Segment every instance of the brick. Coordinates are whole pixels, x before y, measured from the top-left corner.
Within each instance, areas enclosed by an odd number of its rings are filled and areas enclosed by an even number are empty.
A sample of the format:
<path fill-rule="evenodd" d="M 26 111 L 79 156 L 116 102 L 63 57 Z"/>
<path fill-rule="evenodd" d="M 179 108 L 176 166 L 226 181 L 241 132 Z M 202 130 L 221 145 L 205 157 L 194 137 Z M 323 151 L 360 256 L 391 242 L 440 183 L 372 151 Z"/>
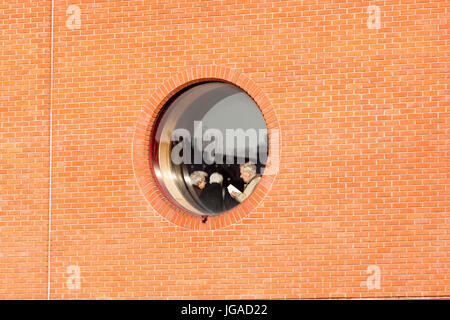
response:
<path fill-rule="evenodd" d="M 49 290 L 51 299 L 171 299 L 418 298 L 449 297 L 448 244 L 450 203 L 448 198 L 449 172 L 448 23 L 443 17 L 447 3 L 441 0 L 430 3 L 387 1 L 377 4 L 381 11 L 381 29 L 367 29 L 367 4 L 359 2 L 302 4 L 294 1 L 256 1 L 249 3 L 177 0 L 170 3 L 138 0 L 132 2 L 58 1 L 55 6 L 53 95 L 50 257 L 48 261 L 50 157 L 50 49 L 51 1 L 0 4 L 1 25 L 0 40 L 3 49 L 0 106 L 0 297 L 4 299 L 45 299 Z M 218 80 L 236 84 L 249 94 L 259 106 L 269 129 L 280 131 L 280 167 L 276 175 L 265 175 L 253 196 L 242 205 L 202 223 L 201 219 L 172 204 L 157 186 L 148 158 L 150 150 L 150 133 L 161 109 L 176 91 L 203 80 Z M 81 28 L 72 30 L 66 27 L 66 9 L 73 3 L 81 8 Z M 381 289 L 372 290 L 365 285 L 371 265 L 381 269 Z M 69 266 L 80 267 L 80 289 L 67 288 Z M 51 283 L 47 287 L 49 262 Z"/>

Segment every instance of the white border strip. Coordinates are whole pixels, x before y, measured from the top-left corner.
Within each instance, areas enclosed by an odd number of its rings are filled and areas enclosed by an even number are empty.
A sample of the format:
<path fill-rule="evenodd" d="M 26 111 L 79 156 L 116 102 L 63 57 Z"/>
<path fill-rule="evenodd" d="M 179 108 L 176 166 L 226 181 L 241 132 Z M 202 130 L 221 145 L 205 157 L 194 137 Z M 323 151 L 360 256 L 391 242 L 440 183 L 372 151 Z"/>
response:
<path fill-rule="evenodd" d="M 49 191 L 48 214 L 48 285 L 47 300 L 50 300 L 50 289 L 51 259 L 50 261 L 51 255 L 50 256 L 51 249 L 51 243 L 52 211 L 52 157 L 53 147 L 52 149 L 53 139 L 52 133 L 53 128 L 52 123 L 53 125 L 53 45 L 54 23 L 54 0 L 52 0 L 51 19 L 51 51 L 50 55 L 51 63 L 50 86 L 50 105 L 49 134 Z"/>

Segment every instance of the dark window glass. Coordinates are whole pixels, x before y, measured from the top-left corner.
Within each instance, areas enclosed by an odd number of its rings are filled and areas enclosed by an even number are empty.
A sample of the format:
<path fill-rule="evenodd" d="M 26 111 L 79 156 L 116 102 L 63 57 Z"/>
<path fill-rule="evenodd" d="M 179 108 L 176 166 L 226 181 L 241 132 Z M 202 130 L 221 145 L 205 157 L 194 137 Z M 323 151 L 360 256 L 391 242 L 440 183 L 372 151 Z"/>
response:
<path fill-rule="evenodd" d="M 251 97 L 239 88 L 231 84 L 219 82 L 205 82 L 187 88 L 177 94 L 167 103 L 159 117 L 153 135 L 152 159 L 154 170 L 160 186 L 168 197 L 176 204 L 196 214 L 217 214 L 228 210 L 242 202 L 242 196 L 238 199 L 228 191 L 229 184 L 243 192 L 245 188 L 245 183 L 256 185 L 258 180 L 243 182 L 240 165 L 251 162 L 257 168 L 253 180 L 262 173 L 267 162 L 268 146 L 267 127 L 261 112 Z"/>

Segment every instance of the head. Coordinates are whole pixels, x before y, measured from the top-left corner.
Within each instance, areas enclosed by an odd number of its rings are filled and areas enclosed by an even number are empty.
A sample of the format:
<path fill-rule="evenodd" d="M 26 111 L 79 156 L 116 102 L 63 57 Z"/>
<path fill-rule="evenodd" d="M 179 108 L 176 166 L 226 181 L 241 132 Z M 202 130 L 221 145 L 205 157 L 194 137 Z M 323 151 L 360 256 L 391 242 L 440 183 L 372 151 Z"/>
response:
<path fill-rule="evenodd" d="M 205 172 L 201 171 L 195 171 L 190 175 L 191 183 L 201 189 L 204 189 L 206 185 L 206 177 L 209 175 Z"/>
<path fill-rule="evenodd" d="M 215 183 L 222 184 L 223 180 L 223 176 L 220 174 L 216 172 L 216 173 L 211 174 L 210 178 L 209 180 L 210 184 Z"/>
<path fill-rule="evenodd" d="M 240 176 L 243 180 L 246 183 L 250 182 L 250 181 L 256 174 L 256 165 L 250 162 L 248 162 L 246 163 L 241 165 L 240 168 Z"/>

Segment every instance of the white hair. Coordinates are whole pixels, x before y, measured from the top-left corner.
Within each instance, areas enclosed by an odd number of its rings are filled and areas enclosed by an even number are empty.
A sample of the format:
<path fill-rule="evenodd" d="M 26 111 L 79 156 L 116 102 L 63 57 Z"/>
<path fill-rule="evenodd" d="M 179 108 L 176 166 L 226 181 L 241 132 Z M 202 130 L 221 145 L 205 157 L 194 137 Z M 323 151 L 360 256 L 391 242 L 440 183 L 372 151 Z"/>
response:
<path fill-rule="evenodd" d="M 206 172 L 202 171 L 194 171 L 194 172 L 190 174 L 190 179 L 192 183 L 192 184 L 198 186 L 204 179 L 206 182 L 206 178 L 208 175 Z"/>
<path fill-rule="evenodd" d="M 247 163 L 240 165 L 240 168 L 245 171 L 252 173 L 253 175 L 256 174 L 256 165 L 251 162 L 247 162 Z"/>
<path fill-rule="evenodd" d="M 216 172 L 216 173 L 211 174 L 209 181 L 211 183 L 209 184 L 216 183 L 222 184 L 223 180 L 223 176 L 220 174 Z"/>

